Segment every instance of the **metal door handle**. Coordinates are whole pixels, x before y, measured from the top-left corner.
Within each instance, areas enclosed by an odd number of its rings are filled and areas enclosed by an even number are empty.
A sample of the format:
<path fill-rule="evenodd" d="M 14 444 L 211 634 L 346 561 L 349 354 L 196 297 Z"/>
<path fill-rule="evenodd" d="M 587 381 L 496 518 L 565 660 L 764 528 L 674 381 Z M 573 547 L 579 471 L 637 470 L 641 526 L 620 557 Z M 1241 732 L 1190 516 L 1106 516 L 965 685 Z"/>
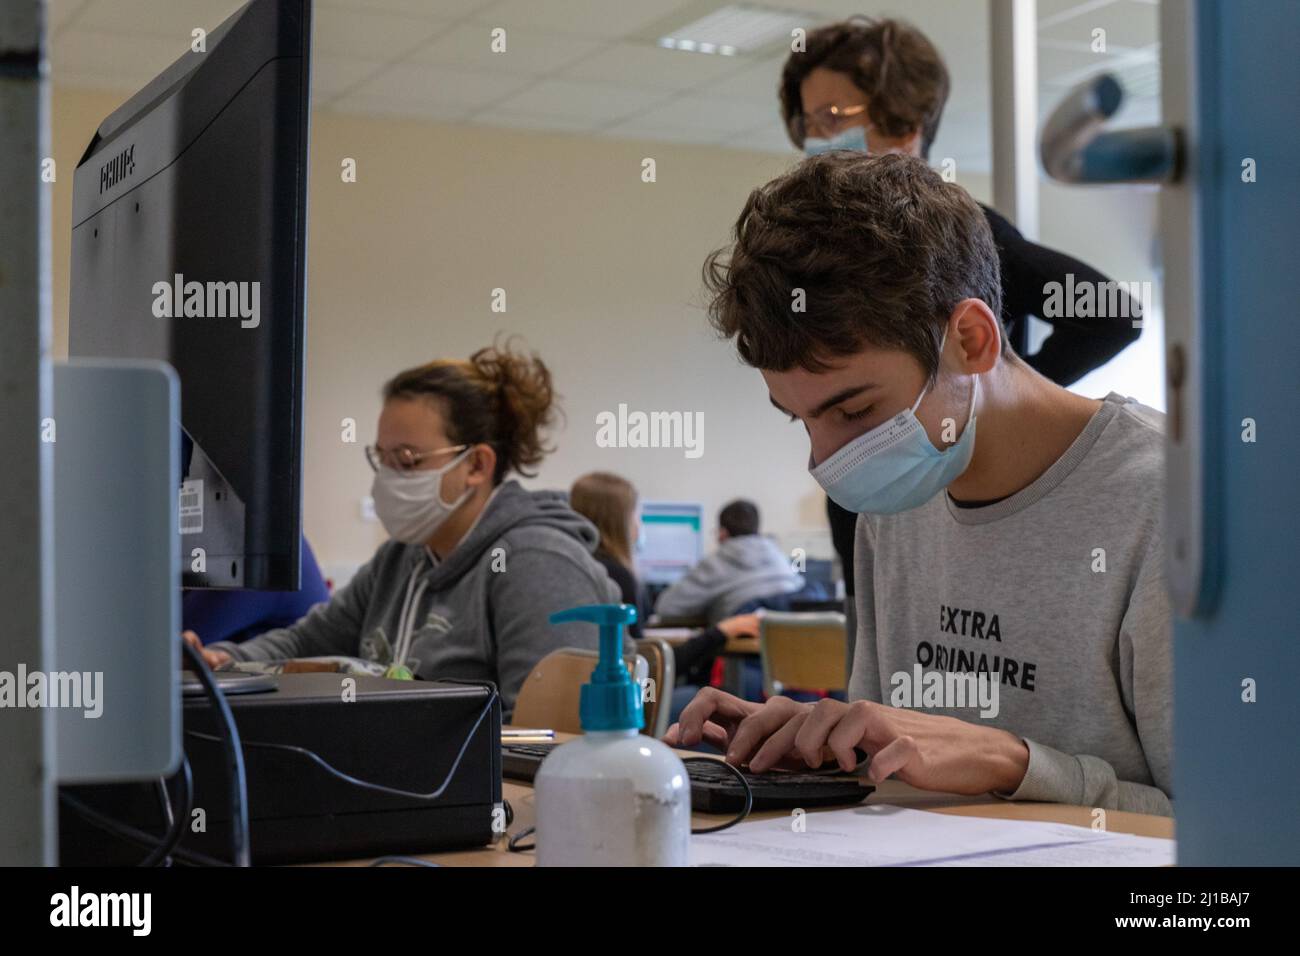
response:
<path fill-rule="evenodd" d="M 1044 168 L 1053 179 L 1069 183 L 1175 182 L 1181 174 L 1182 144 L 1179 130 L 1168 125 L 1106 131 L 1102 127 L 1118 110 L 1123 98 L 1122 88 L 1113 74 L 1103 74 L 1083 82 L 1066 96 L 1045 122 L 1040 139 L 1040 156 Z"/>

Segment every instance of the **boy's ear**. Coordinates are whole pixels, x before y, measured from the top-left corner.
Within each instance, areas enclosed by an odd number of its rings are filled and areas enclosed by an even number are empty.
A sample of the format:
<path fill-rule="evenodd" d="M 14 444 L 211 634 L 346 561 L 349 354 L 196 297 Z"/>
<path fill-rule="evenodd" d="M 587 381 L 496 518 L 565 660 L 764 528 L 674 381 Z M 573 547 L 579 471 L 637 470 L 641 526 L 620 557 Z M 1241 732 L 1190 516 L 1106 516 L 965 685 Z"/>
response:
<path fill-rule="evenodd" d="M 958 303 L 949 319 L 949 339 L 955 339 L 960 345 L 963 364 L 961 371 L 965 374 L 985 373 L 993 369 L 1000 357 L 1002 349 L 1001 324 L 986 303 L 979 299 L 969 298 Z"/>

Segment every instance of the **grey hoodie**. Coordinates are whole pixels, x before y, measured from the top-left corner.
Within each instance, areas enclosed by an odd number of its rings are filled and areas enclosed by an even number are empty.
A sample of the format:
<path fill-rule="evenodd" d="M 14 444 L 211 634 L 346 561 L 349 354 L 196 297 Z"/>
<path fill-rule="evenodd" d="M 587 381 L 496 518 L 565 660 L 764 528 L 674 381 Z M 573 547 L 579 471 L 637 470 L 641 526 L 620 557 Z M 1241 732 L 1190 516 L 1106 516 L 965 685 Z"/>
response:
<path fill-rule="evenodd" d="M 704 616 L 711 625 L 735 613 L 740 607 L 755 599 L 800 591 L 804 585 L 803 577 L 792 569 L 789 559 L 771 538 L 756 534 L 727 538 L 716 552 L 702 560 L 683 577 L 658 596 L 655 612 L 665 618 L 690 618 Z"/>
<path fill-rule="evenodd" d="M 439 563 L 425 546 L 388 541 L 328 603 L 318 605 L 294 625 L 268 632 L 243 644 L 215 643 L 210 648 L 226 651 L 241 662 L 341 654 L 389 665 L 404 632 L 409 635 L 403 661 L 417 677 L 490 680 L 500 688 L 504 718 L 510 717 L 521 684 L 535 664 L 550 651 L 563 647 L 597 648 L 598 628 L 586 623 L 549 624 L 550 613 L 578 605 L 619 602 L 619 590 L 592 555 L 599 537 L 593 525 L 569 508 L 560 491 L 528 491 L 512 480 L 502 483 L 466 537 Z"/>

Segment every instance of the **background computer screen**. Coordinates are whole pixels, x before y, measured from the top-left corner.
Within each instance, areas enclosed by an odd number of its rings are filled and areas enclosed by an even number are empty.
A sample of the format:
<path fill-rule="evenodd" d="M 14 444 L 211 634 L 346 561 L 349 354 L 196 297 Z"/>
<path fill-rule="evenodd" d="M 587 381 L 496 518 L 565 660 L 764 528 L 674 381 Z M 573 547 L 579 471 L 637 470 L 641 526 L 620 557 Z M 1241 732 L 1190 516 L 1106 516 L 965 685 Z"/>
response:
<path fill-rule="evenodd" d="M 641 506 L 642 538 L 637 560 L 639 578 L 649 586 L 672 584 L 688 571 L 702 557 L 702 528 L 703 504 L 645 501 Z"/>

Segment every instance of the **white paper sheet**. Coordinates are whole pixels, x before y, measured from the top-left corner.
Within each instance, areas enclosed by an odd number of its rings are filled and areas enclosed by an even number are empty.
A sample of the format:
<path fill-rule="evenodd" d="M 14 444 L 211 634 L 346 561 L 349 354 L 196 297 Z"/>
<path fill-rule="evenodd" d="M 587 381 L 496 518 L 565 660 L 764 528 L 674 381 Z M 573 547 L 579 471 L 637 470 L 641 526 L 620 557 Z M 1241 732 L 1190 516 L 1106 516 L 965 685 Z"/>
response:
<path fill-rule="evenodd" d="M 886 804 L 874 804 L 848 809 L 745 822 L 718 834 L 692 836 L 691 859 L 694 866 L 1156 866 L 1174 864 L 1174 840 L 1100 831 L 1065 824 L 958 816 L 910 809 Z"/>

